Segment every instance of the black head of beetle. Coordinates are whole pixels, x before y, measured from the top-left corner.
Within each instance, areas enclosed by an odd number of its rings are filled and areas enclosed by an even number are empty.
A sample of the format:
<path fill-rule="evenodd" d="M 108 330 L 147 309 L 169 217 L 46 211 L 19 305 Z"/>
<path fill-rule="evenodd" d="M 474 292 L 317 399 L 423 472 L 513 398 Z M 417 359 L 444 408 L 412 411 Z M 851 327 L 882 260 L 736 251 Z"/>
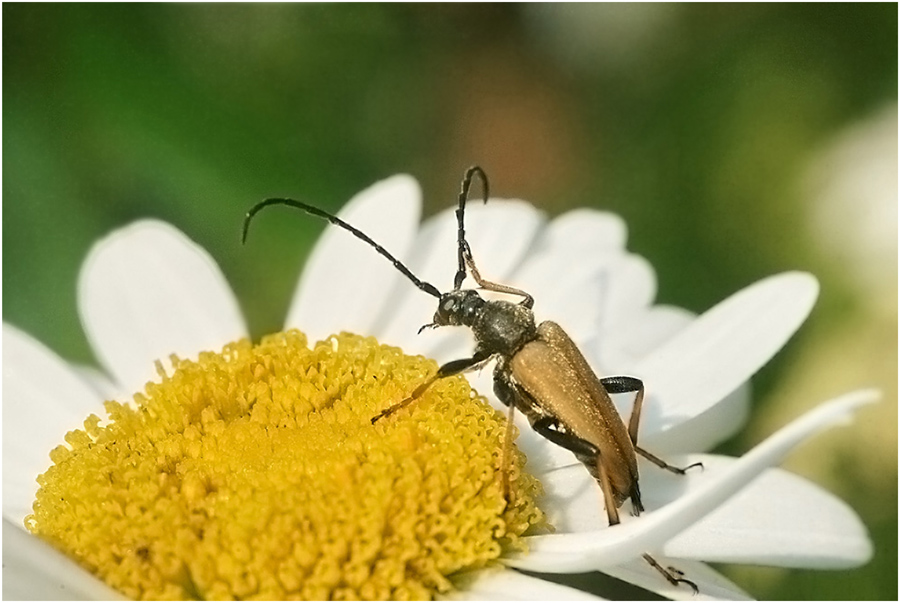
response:
<path fill-rule="evenodd" d="M 426 325 L 431 327 L 446 326 L 473 326 L 478 316 L 482 311 L 487 302 L 474 290 L 461 290 L 455 289 L 441 295 L 431 325 Z"/>

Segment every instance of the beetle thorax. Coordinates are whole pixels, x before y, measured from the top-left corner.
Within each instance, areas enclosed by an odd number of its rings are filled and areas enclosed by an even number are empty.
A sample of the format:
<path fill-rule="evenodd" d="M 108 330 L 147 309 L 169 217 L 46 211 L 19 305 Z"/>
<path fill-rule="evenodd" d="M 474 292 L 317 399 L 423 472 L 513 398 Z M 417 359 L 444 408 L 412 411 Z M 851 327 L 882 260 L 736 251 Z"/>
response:
<path fill-rule="evenodd" d="M 513 355 L 523 346 L 536 337 L 536 328 L 532 311 L 523 306 L 505 301 L 486 301 L 472 327 L 479 350 L 509 356 Z"/>

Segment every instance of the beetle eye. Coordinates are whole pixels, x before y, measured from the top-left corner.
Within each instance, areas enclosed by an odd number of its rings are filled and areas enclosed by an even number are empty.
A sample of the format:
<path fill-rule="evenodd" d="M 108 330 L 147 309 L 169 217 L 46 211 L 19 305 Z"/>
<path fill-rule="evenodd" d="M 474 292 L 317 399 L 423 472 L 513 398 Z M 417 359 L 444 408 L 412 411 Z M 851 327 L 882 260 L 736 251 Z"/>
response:
<path fill-rule="evenodd" d="M 442 304 L 442 311 L 449 313 L 454 311 L 456 307 L 456 303 L 455 300 L 449 299 Z"/>

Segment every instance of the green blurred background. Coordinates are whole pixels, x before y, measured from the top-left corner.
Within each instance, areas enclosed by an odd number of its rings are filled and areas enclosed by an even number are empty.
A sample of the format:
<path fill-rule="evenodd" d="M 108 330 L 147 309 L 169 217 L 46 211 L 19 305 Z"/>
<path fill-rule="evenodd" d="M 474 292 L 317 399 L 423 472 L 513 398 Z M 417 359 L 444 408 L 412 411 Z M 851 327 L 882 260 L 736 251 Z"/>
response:
<path fill-rule="evenodd" d="M 270 195 L 298 196 L 334 210 L 363 187 L 396 172 L 410 172 L 422 182 L 428 215 L 453 203 L 462 169 L 475 162 L 487 168 L 496 195 L 526 198 L 552 215 L 583 205 L 614 210 L 630 225 L 629 247 L 656 265 L 660 300 L 701 311 L 760 277 L 790 268 L 812 270 L 824 287 L 814 315 L 790 344 L 755 380 L 756 408 L 748 428 L 722 450 L 738 453 L 825 398 L 868 384 L 885 390 L 883 404 L 862 411 L 856 424 L 819 438 L 791 457 L 787 465 L 835 492 L 859 511 L 876 541 L 876 556 L 868 566 L 844 573 L 725 567 L 729 575 L 756 597 L 768 599 L 897 599 L 897 5 L 108 5 L 3 4 L 3 316 L 73 361 L 92 362 L 76 313 L 75 286 L 79 266 L 93 240 L 137 218 L 152 216 L 172 222 L 213 253 L 236 290 L 255 336 L 279 329 L 302 262 L 323 226 L 315 220 L 270 221 L 252 247 L 238 246 L 239 224 L 248 205 Z M 569 579 L 569 583 L 607 594 L 637 596 L 592 574 Z"/>

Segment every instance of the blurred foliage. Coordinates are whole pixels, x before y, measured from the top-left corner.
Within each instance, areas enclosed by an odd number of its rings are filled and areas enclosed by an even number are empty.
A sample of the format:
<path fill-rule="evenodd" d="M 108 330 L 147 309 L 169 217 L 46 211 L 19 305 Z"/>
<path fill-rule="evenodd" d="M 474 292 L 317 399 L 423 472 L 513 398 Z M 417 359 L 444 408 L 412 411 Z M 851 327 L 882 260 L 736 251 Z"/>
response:
<path fill-rule="evenodd" d="M 310 219 L 269 221 L 253 245 L 242 249 L 237 238 L 243 213 L 252 202 L 270 195 L 298 196 L 334 210 L 361 188 L 395 172 L 410 172 L 424 185 L 427 214 L 452 203 L 463 168 L 475 162 L 488 169 L 496 195 L 526 198 L 553 215 L 581 205 L 619 212 L 629 224 L 631 249 L 647 257 L 658 270 L 660 300 L 701 311 L 756 279 L 784 269 L 810 269 L 822 279 L 823 295 L 815 314 L 797 337 L 755 381 L 763 418 L 817 341 L 840 349 L 860 332 L 876 333 L 880 342 L 868 351 L 881 373 L 861 372 L 850 388 L 875 382 L 886 388 L 887 437 L 867 458 L 876 464 L 860 474 L 852 463 L 867 434 L 856 428 L 847 454 L 828 462 L 842 466 L 830 487 L 861 512 L 876 541 L 876 557 L 869 566 L 850 572 L 739 571 L 736 578 L 757 597 L 781 599 L 897 599 L 896 264 L 883 275 L 894 294 L 893 315 L 869 315 L 865 292 L 812 242 L 801 176 L 817 151 L 853 122 L 897 102 L 897 4 L 741 5 L 403 5 L 3 4 L 3 316 L 70 359 L 92 361 L 77 318 L 75 294 L 78 269 L 93 240 L 132 220 L 149 216 L 171 221 L 213 254 L 234 286 L 255 336 L 279 328 L 305 255 L 324 226 Z M 819 384 L 823 369 L 813 363 L 811 382 Z M 748 438 L 730 444 L 731 451 L 747 449 Z M 807 405 L 823 400 L 797 390 Z"/>

